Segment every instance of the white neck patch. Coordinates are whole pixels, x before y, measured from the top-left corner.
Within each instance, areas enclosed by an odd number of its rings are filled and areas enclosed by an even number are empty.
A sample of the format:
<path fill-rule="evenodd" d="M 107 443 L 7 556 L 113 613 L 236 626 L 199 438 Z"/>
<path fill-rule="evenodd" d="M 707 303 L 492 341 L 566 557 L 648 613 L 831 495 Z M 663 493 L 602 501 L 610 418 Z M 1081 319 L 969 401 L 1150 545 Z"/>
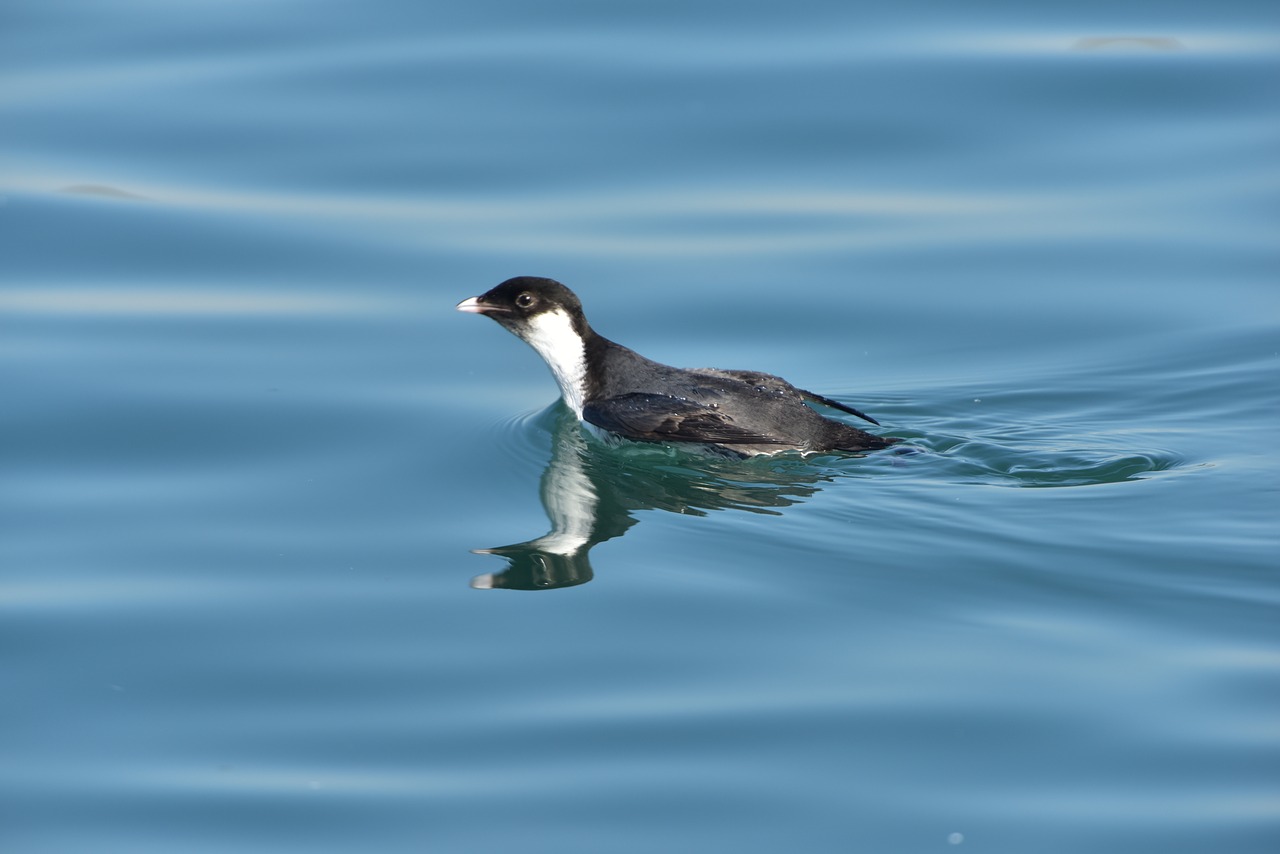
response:
<path fill-rule="evenodd" d="M 524 338 L 541 356 L 550 368 L 560 388 L 563 399 L 581 421 L 586 387 L 586 364 L 583 340 L 574 328 L 571 317 L 561 309 L 535 314 L 530 320 Z"/>

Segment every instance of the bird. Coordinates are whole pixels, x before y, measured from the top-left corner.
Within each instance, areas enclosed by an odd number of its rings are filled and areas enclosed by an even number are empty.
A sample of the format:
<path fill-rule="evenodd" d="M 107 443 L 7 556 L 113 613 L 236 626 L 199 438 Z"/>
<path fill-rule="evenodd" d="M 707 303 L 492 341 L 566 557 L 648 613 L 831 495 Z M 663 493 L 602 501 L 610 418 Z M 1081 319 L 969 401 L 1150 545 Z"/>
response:
<path fill-rule="evenodd" d="M 875 435 L 819 413 L 809 403 L 842 411 L 879 426 L 879 422 L 855 408 L 795 386 L 775 375 L 753 371 L 709 368 L 681 369 L 653 361 L 598 334 L 588 323 L 578 296 L 558 280 L 520 275 L 457 304 L 457 310 L 487 316 L 531 346 L 548 364 L 569 410 L 600 439 L 676 445 L 742 458 L 793 451 L 802 453 L 861 452 L 886 448 L 900 439 Z"/>

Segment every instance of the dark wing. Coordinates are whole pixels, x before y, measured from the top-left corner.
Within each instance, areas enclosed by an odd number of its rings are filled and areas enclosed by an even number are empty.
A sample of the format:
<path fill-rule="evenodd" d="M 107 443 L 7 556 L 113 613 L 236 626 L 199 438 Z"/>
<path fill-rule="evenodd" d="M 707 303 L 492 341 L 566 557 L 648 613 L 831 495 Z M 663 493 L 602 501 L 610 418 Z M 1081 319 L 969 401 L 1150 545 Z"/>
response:
<path fill-rule="evenodd" d="M 583 418 L 593 425 L 628 438 L 645 441 L 689 442 L 721 444 L 788 444 L 782 440 L 757 433 L 734 424 L 732 419 L 712 407 L 664 395 L 641 393 L 631 393 L 616 397 L 587 403 L 583 409 Z"/>
<path fill-rule="evenodd" d="M 879 422 L 857 409 L 821 395 L 795 387 L 779 377 L 758 372 L 739 370 L 707 369 L 699 369 L 698 373 L 734 379 L 752 386 L 760 390 L 780 394 L 794 393 L 805 400 L 818 403 L 856 416 L 879 427 Z"/>
<path fill-rule="evenodd" d="M 877 426 L 881 426 L 877 420 L 854 408 L 829 398 L 802 389 L 798 389 L 801 395 L 806 399 L 856 416 Z"/>

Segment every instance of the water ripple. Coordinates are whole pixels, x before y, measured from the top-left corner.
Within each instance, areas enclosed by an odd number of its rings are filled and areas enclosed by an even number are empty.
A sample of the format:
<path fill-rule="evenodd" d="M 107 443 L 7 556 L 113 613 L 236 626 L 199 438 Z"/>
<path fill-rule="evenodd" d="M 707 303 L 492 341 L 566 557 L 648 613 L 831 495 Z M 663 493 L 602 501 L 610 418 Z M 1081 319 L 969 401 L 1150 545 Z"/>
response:
<path fill-rule="evenodd" d="M 1088 447 L 1044 449 L 1014 446 L 993 441 L 956 436 L 932 435 L 915 439 L 915 444 L 937 453 L 949 480 L 959 483 L 980 483 L 989 485 L 1040 488 L 1090 486 L 1140 480 L 1182 465 L 1184 461 L 1177 453 L 1164 450 L 1136 450 L 1124 451 Z"/>
<path fill-rule="evenodd" d="M 23 314 L 165 316 L 201 315 L 244 316 L 336 315 L 385 310 L 387 301 L 368 297 L 327 295 L 312 293 L 275 293 L 205 290 L 184 286 L 182 290 L 75 288 L 19 288 L 0 291 L 0 310 Z"/>
<path fill-rule="evenodd" d="M 1019 430 L 1009 431 L 1003 438 L 993 438 L 976 429 L 972 435 L 937 431 L 901 430 L 892 433 L 906 441 L 891 451 L 858 456 L 824 455 L 803 457 L 789 454 L 744 461 L 713 458 L 665 445 L 626 444 L 615 448 L 597 447 L 588 460 L 604 476 L 624 476 L 638 468 L 666 469 L 678 473 L 692 484 L 700 480 L 715 484 L 775 483 L 781 468 L 824 480 L 843 477 L 905 476 L 952 483 L 1039 488 L 1090 486 L 1136 481 L 1185 466 L 1185 457 L 1168 449 L 1118 449 L 1101 440 L 1097 446 L 1070 446 L 1063 436 L 1030 431 L 1018 441 Z M 565 429 L 564 419 L 571 418 L 558 401 L 546 408 L 505 417 L 490 427 L 494 445 L 506 456 L 535 471 L 544 466 L 557 433 Z"/>

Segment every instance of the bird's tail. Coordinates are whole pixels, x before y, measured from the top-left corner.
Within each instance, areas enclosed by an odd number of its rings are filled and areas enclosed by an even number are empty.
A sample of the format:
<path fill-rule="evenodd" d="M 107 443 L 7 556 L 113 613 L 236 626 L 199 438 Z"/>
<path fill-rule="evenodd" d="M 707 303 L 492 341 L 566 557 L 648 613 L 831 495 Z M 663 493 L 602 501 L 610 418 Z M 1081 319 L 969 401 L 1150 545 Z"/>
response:
<path fill-rule="evenodd" d="M 839 422 L 832 422 L 834 428 L 829 435 L 829 440 L 833 449 L 852 452 L 876 450 L 882 449 L 902 441 L 900 438 L 881 436 L 864 431 Z"/>

